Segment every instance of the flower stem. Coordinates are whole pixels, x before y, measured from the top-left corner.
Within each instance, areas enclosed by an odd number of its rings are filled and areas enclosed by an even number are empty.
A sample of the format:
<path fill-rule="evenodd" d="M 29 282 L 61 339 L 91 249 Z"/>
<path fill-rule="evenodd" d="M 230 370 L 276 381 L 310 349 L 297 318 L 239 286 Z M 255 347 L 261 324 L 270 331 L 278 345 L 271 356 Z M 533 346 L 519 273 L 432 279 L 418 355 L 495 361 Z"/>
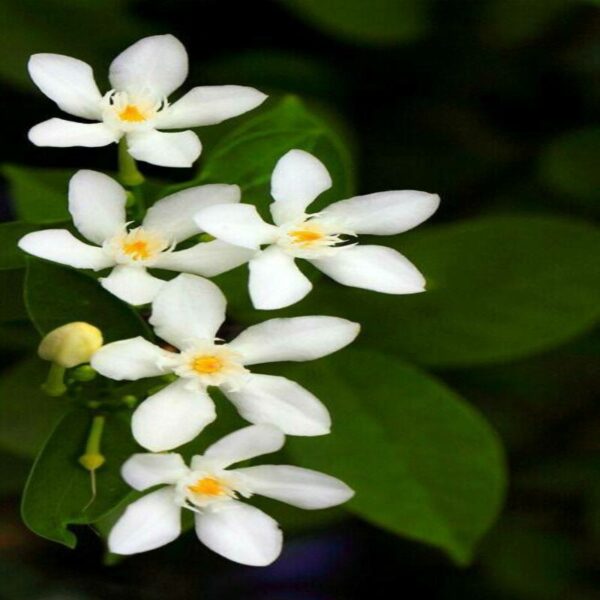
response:
<path fill-rule="evenodd" d="M 67 388 L 64 382 L 65 368 L 55 363 L 51 363 L 47 378 L 44 384 L 42 384 L 42 389 L 48 396 L 57 397 L 62 395 L 66 392 Z"/>
<path fill-rule="evenodd" d="M 85 449 L 85 453 L 80 457 L 79 462 L 88 470 L 93 471 L 100 467 L 105 462 L 105 458 L 101 453 L 101 443 L 105 422 L 105 416 L 101 415 L 98 415 L 93 418 Z"/>
<path fill-rule="evenodd" d="M 127 146 L 126 136 L 123 136 L 119 142 L 118 154 L 119 160 L 119 180 L 127 187 L 135 187 L 141 185 L 145 181 L 144 177 L 137 167 L 135 159 L 130 155 Z"/>
<path fill-rule="evenodd" d="M 90 500 L 82 510 L 84 513 L 94 501 L 97 493 L 95 471 L 103 465 L 105 461 L 105 457 L 101 453 L 101 443 L 105 422 L 105 416 L 98 415 L 93 418 L 85 449 L 85 453 L 79 458 L 79 462 L 84 468 L 90 472 L 91 490 L 92 494 Z"/>

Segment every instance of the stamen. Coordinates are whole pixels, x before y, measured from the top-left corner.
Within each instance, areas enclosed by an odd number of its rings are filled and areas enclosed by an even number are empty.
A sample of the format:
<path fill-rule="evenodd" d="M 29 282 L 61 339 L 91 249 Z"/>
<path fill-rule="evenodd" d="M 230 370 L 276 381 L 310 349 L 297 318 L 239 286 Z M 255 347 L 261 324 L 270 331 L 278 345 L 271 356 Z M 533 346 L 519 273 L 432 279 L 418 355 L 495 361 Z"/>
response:
<path fill-rule="evenodd" d="M 193 370 L 201 374 L 212 374 L 217 372 L 221 370 L 224 365 L 222 359 L 216 356 L 212 355 L 206 355 L 194 358 L 192 365 Z"/>
<path fill-rule="evenodd" d="M 146 118 L 136 105 L 128 104 L 123 110 L 119 112 L 119 118 L 124 121 L 131 122 L 141 122 L 146 120 Z"/>
<path fill-rule="evenodd" d="M 144 240 L 138 240 L 131 242 L 125 242 L 122 244 L 123 252 L 128 255 L 130 255 L 132 259 L 137 260 L 145 260 L 149 258 L 150 252 L 148 246 L 148 242 Z"/>
<path fill-rule="evenodd" d="M 211 477 L 207 477 L 200 479 L 192 485 L 188 485 L 188 490 L 192 493 L 201 495 L 214 496 L 222 496 L 227 494 L 227 490 L 221 484 L 219 481 Z"/>
<path fill-rule="evenodd" d="M 291 231 L 289 235 L 292 237 L 294 242 L 300 244 L 310 243 L 315 241 L 320 240 L 324 237 L 323 233 L 319 231 L 304 229 L 298 229 L 300 230 Z"/>

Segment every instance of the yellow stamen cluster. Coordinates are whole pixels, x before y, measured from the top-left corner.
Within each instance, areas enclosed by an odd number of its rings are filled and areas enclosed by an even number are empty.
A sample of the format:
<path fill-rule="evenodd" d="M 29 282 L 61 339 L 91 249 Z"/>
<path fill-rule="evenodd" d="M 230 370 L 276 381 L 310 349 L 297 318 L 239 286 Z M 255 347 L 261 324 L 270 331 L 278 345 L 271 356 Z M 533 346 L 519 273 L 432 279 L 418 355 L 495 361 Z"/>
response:
<path fill-rule="evenodd" d="M 217 480 L 211 477 L 203 477 L 193 484 L 188 486 L 189 491 L 194 494 L 210 496 L 222 496 L 227 494 L 226 488 Z"/>
<path fill-rule="evenodd" d="M 131 122 L 142 122 L 146 120 L 145 116 L 136 105 L 127 104 L 124 109 L 119 112 L 119 118 L 124 121 Z"/>
<path fill-rule="evenodd" d="M 294 243 L 301 244 L 309 244 L 316 241 L 321 240 L 324 236 L 323 232 L 313 229 L 299 229 L 290 232 L 289 235 L 293 239 Z"/>
<path fill-rule="evenodd" d="M 223 360 L 217 356 L 211 355 L 205 355 L 194 358 L 192 365 L 193 370 L 201 374 L 211 374 L 216 373 L 222 369 L 224 365 Z"/>
<path fill-rule="evenodd" d="M 144 240 L 136 240 L 131 242 L 125 241 L 122 243 L 123 252 L 128 255 L 135 260 L 147 260 L 150 256 L 150 251 L 148 246 L 148 242 Z"/>

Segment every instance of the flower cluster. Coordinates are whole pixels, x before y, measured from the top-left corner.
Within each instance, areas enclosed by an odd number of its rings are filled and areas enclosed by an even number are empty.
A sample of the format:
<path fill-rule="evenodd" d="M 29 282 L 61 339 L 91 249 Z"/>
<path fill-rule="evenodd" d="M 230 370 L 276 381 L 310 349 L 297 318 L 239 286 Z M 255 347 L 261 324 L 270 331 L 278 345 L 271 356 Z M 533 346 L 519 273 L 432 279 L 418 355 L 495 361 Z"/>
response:
<path fill-rule="evenodd" d="M 230 465 L 281 449 L 285 435 L 314 436 L 329 434 L 332 422 L 328 410 L 309 390 L 285 377 L 255 373 L 251 367 L 270 362 L 315 360 L 344 348 L 358 336 L 360 325 L 332 315 L 269 319 L 227 339 L 225 296 L 209 278 L 248 263 L 250 296 L 256 309 L 278 309 L 298 302 L 310 292 L 312 284 L 295 263 L 302 258 L 340 284 L 391 294 L 414 294 L 425 290 L 424 276 L 406 258 L 390 247 L 358 244 L 358 235 L 392 235 L 411 229 L 433 215 L 440 201 L 437 195 L 414 191 L 381 192 L 338 201 L 317 212 L 307 213 L 308 206 L 333 184 L 326 168 L 314 155 L 294 148 L 280 158 L 271 177 L 272 223 L 264 222 L 253 205 L 241 203 L 240 188 L 226 183 L 192 187 L 162 198 L 132 219 L 127 213 L 129 192 L 115 180 L 99 172 L 81 170 L 70 180 L 68 204 L 74 227 L 86 242 L 64 228 L 30 232 L 18 244 L 28 254 L 76 268 L 101 272 L 98 283 L 121 300 L 146 311 L 158 342 L 136 337 L 94 347 L 90 363 L 95 371 L 112 380 L 136 380 L 165 376 L 169 382 L 150 392 L 132 414 L 133 438 L 150 453 L 135 454 L 122 467 L 122 476 L 129 485 L 140 492 L 163 485 L 129 505 L 110 533 L 109 546 L 114 553 L 131 554 L 154 549 L 175 539 L 181 531 L 181 508 L 194 512 L 197 537 L 212 550 L 232 560 L 249 565 L 267 565 L 278 557 L 283 538 L 276 522 L 260 510 L 239 500 L 258 494 L 306 509 L 326 508 L 348 501 L 354 491 L 333 477 L 295 466 L 267 465 L 230 469 Z M 93 124 L 51 119 L 32 128 L 29 138 L 39 146 L 100 146 L 125 139 L 125 150 L 135 159 L 163 166 L 189 167 L 200 154 L 201 145 L 194 131 L 163 133 L 160 129 L 182 129 L 215 123 L 255 108 L 267 97 L 255 89 L 237 86 L 196 87 L 171 105 L 167 98 L 187 76 L 188 64 L 185 48 L 171 35 L 143 38 L 112 61 L 109 76 L 113 89 L 101 95 L 88 65 L 70 57 L 46 54 L 32 56 L 29 66 L 33 80 L 62 110 L 81 118 L 99 121 Z M 170 452 L 197 438 L 217 416 L 210 390 L 217 387 L 250 425 L 223 438 L 186 464 L 180 454 Z M 180 273 L 168 279 L 168 270 Z"/>

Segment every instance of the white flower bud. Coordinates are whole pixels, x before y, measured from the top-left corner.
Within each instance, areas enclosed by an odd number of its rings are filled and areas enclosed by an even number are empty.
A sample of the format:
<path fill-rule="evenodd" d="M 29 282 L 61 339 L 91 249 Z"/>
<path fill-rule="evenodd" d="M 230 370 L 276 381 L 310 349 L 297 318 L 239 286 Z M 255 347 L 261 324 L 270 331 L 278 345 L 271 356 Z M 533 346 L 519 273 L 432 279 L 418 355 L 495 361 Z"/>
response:
<path fill-rule="evenodd" d="M 38 354 L 42 359 L 50 361 L 64 368 L 70 368 L 89 361 L 91 357 L 103 344 L 102 332 L 94 326 L 84 322 L 72 322 L 57 328 L 47 334 L 42 340 L 38 348 Z"/>

